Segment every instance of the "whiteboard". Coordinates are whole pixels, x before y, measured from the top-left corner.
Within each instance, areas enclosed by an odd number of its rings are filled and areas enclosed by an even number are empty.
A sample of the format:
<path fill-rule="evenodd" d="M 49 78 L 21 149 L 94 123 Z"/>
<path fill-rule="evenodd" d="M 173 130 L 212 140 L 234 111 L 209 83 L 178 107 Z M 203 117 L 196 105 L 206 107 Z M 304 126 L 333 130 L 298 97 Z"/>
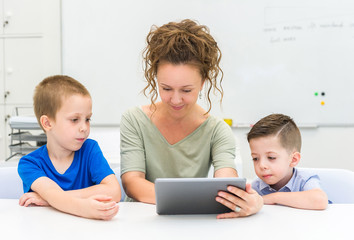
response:
<path fill-rule="evenodd" d="M 300 125 L 350 125 L 354 123 L 354 2 L 335 0 L 299 0 L 295 1 L 283 0 L 181 0 L 177 1 L 155 0 L 131 0 L 127 1 L 105 0 L 62 0 L 62 27 L 63 73 L 72 76 L 84 84 L 91 93 L 93 100 L 93 113 L 92 123 L 99 125 L 118 125 L 123 112 L 131 107 L 150 103 L 141 93 L 145 85 L 142 68 L 142 51 L 145 46 L 145 38 L 152 24 L 161 25 L 171 21 L 179 21 L 185 18 L 193 19 L 209 27 L 223 54 L 221 66 L 224 72 L 223 86 L 225 91 L 222 107 L 214 100 L 212 114 L 225 118 L 232 118 L 235 125 L 252 124 L 269 113 L 282 113 L 290 115 Z M 203 99 L 200 103 L 205 106 Z"/>

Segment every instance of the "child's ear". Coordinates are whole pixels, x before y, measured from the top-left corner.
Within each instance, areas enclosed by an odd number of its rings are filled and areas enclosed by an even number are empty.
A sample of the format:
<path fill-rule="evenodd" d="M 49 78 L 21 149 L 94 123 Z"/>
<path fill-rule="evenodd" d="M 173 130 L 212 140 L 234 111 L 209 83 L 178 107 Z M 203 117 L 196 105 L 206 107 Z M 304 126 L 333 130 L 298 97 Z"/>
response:
<path fill-rule="evenodd" d="M 50 118 L 46 115 L 42 115 L 40 118 L 40 121 L 41 125 L 45 131 L 46 132 L 50 130 L 52 126 L 52 123 Z"/>
<path fill-rule="evenodd" d="M 290 165 L 292 167 L 294 167 L 299 163 L 301 156 L 302 155 L 298 152 L 296 151 L 292 153 L 292 159 Z"/>

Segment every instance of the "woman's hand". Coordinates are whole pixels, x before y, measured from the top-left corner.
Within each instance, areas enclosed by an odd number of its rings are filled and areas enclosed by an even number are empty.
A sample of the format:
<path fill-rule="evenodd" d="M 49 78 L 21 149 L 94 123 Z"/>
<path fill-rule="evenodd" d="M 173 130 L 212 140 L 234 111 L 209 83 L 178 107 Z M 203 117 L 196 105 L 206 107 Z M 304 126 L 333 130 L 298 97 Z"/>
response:
<path fill-rule="evenodd" d="M 216 196 L 216 201 L 217 201 L 232 210 L 232 211 L 228 213 L 220 214 L 217 217 L 218 219 L 229 218 L 243 217 L 255 214 L 262 208 L 263 204 L 263 199 L 256 191 L 252 189 L 251 184 L 246 184 L 246 191 L 240 189 L 232 186 L 230 186 L 226 189 L 230 192 L 219 191 L 217 198 Z"/>

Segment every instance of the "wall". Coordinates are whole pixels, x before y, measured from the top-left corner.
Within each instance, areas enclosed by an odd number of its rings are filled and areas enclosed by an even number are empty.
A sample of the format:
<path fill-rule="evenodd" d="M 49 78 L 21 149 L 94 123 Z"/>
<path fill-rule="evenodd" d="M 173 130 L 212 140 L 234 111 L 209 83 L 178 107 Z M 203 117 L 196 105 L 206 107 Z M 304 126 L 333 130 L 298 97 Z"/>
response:
<path fill-rule="evenodd" d="M 61 0 L 0 0 L 0 103 L 0 160 L 10 156 L 9 144 L 11 144 L 9 120 L 10 117 L 16 115 L 16 109 L 20 107 L 18 114 L 28 114 L 28 111 L 22 111 L 23 107 L 31 108 L 34 88 L 42 79 L 48 76 L 61 73 Z"/>
<path fill-rule="evenodd" d="M 63 72 L 72 76 L 83 82 L 92 93 L 95 113 L 92 120 L 93 124 L 119 124 L 121 114 L 129 107 L 148 102 L 138 93 L 144 87 L 141 54 L 145 44 L 145 38 L 152 24 L 159 26 L 170 21 L 178 21 L 185 18 L 194 19 L 209 27 L 223 53 L 221 64 L 225 75 L 223 81 L 225 92 L 222 110 L 216 104 L 212 114 L 225 118 L 232 118 L 235 124 L 250 124 L 267 114 L 274 112 L 281 112 L 292 116 L 299 125 L 330 126 L 354 125 L 354 111 L 349 110 L 354 103 L 354 69 L 352 65 L 354 58 L 354 5 L 353 1 L 321 0 L 267 0 L 234 1 L 226 0 L 181 0 L 172 4 L 163 0 L 100 1 L 90 0 L 81 0 L 73 1 L 63 0 Z"/>

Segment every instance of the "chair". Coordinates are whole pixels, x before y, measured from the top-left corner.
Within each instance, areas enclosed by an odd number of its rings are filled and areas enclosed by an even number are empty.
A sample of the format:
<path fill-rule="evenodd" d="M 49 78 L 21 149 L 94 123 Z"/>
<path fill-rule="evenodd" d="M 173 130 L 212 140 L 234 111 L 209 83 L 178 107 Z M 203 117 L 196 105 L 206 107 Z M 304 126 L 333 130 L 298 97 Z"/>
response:
<path fill-rule="evenodd" d="M 327 193 L 328 199 L 335 203 L 340 203 L 345 204 L 354 203 L 354 172 L 349 170 L 344 169 L 310 168 L 299 168 L 318 175 L 319 176 L 321 185 L 323 190 Z"/>
<path fill-rule="evenodd" d="M 112 168 L 112 169 L 114 172 L 117 178 L 120 185 L 121 191 L 121 200 L 119 201 L 123 202 L 125 199 L 126 195 L 124 189 L 122 185 L 122 183 L 120 175 L 120 167 L 114 167 L 116 168 Z"/>
<path fill-rule="evenodd" d="M 17 172 L 17 167 L 12 166 L 10 167 L 0 167 L 0 199 L 19 199 L 23 194 L 23 188 L 22 181 Z"/>

